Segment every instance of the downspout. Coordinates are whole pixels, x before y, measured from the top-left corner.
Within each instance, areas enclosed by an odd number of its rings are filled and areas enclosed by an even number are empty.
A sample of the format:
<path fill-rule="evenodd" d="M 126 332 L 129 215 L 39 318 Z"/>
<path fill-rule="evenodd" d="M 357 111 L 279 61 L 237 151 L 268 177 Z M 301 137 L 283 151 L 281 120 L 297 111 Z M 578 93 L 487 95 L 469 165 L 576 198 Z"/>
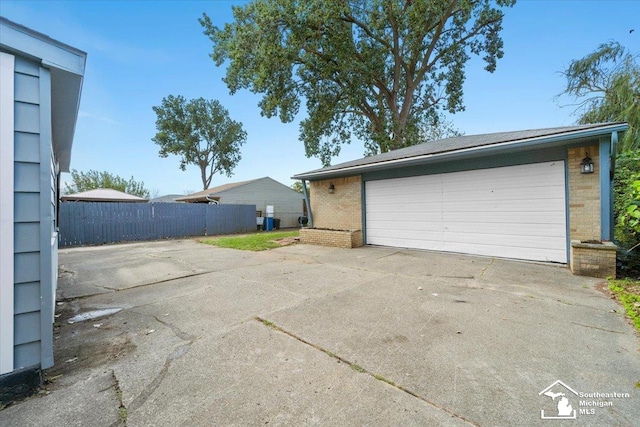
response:
<path fill-rule="evenodd" d="M 306 181 L 305 179 L 301 179 L 302 187 L 305 203 L 307 209 L 307 213 L 309 221 L 308 223 L 309 227 L 313 227 L 313 220 L 311 208 L 309 195 L 307 191 Z"/>
<path fill-rule="evenodd" d="M 604 241 L 612 241 L 614 236 L 614 225 L 613 200 L 614 196 L 613 189 L 613 181 L 615 161 L 616 147 L 618 140 L 618 135 L 615 130 L 610 137 L 601 137 L 599 146 L 600 166 L 599 178 L 600 184 L 601 222 L 600 220 L 601 230 L 600 240 Z"/>
<path fill-rule="evenodd" d="M 610 191 L 611 202 L 609 207 L 610 211 L 610 232 L 611 240 L 613 240 L 615 236 L 615 228 L 614 205 L 615 199 L 614 186 L 615 164 L 617 156 L 617 147 L 619 140 L 617 131 L 613 131 L 611 137 L 610 169 L 609 191 Z"/>

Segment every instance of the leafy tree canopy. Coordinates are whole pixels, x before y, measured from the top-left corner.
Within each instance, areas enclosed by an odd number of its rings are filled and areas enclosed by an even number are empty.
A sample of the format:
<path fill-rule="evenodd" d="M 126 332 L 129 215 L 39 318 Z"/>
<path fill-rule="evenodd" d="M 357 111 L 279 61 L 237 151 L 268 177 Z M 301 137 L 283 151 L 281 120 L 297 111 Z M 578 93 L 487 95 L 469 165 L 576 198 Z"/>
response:
<path fill-rule="evenodd" d="M 303 193 L 303 189 L 302 182 L 298 180 L 297 180 L 293 182 L 290 187 L 291 188 L 297 192 L 302 193 Z M 309 188 L 307 185 L 307 194 L 309 194 Z"/>
<path fill-rule="evenodd" d="M 207 100 L 200 98 L 187 101 L 183 96 L 176 96 L 170 95 L 163 99 L 160 106 L 154 106 L 153 109 L 157 116 L 156 127 L 158 132 L 152 140 L 160 146 L 159 156 L 164 157 L 173 154 L 180 157 L 180 169 L 184 171 L 187 165 L 192 164 L 198 166 L 200 170 L 203 189 L 209 188 L 213 177 L 216 173 L 224 173 L 228 176 L 232 176 L 232 171 L 241 159 L 240 148 L 246 141 L 247 134 L 242 127 L 242 123 L 234 121 L 230 118 L 228 111 L 216 100 Z"/>
<path fill-rule="evenodd" d="M 595 51 L 578 60 L 573 60 L 564 74 L 567 80 L 567 85 L 562 94 L 567 94 L 580 100 L 576 112 L 580 114 L 579 123 L 593 123 L 622 121 L 629 123 L 629 129 L 625 134 L 619 146 L 620 151 L 640 149 L 640 66 L 638 62 L 639 55 L 628 52 L 625 48 L 615 41 L 611 41 L 600 45 Z"/>
<path fill-rule="evenodd" d="M 92 170 L 83 172 L 73 169 L 71 172 L 72 183 L 65 183 L 65 193 L 70 194 L 101 188 L 113 189 L 147 199 L 150 197 L 150 191 L 146 189 L 143 181 L 137 182 L 132 176 L 128 181 L 121 177 L 110 173 L 106 171 L 100 172 Z"/>
<path fill-rule="evenodd" d="M 499 34 L 502 28 L 503 8 L 512 6 L 516 0 L 255 0 L 245 5 L 232 7 L 235 21 L 217 29 L 206 14 L 199 20 L 213 44 L 212 58 L 218 66 L 228 64 L 224 80 L 232 94 L 242 88 L 264 95 L 259 103 L 263 116 L 278 116 L 284 122 L 291 122 L 300 109 L 302 100 L 306 100 L 307 117 L 300 123 L 300 133 L 308 157 L 317 156 L 326 165 L 354 135 L 364 141 L 367 154 L 383 152 L 419 143 L 419 128 L 443 110 L 453 113 L 463 110 L 464 67 L 471 54 L 482 56 L 490 73 L 496 69 L 496 61 L 503 56 L 503 43 Z"/>

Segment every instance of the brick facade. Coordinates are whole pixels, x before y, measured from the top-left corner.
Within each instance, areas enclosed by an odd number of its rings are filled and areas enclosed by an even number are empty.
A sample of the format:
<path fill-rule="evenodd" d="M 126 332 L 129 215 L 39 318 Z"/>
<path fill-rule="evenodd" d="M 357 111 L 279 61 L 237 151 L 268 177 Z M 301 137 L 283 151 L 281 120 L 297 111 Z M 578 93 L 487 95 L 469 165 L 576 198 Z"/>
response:
<path fill-rule="evenodd" d="M 354 177 L 340 178 L 318 181 L 312 181 L 310 187 L 311 195 L 311 208 L 313 219 L 313 227 L 320 228 L 338 230 L 362 230 L 363 226 L 362 221 L 362 194 L 361 190 L 362 184 L 360 175 Z M 334 192 L 330 195 L 329 188 L 332 183 L 334 187 Z"/>
<path fill-rule="evenodd" d="M 598 145 L 568 149 L 568 153 L 569 209 L 570 240 L 601 240 L 601 218 L 600 191 L 599 172 L 600 166 Z M 580 174 L 580 165 L 587 152 L 594 163 L 595 171 L 591 174 Z"/>
<path fill-rule="evenodd" d="M 599 146 L 594 145 L 568 149 L 568 176 L 569 198 L 569 237 L 571 241 L 571 247 L 569 259 L 570 268 L 574 274 L 603 278 L 616 276 L 616 248 L 613 243 L 597 244 L 582 243 L 586 241 L 601 241 L 601 203 Z M 581 163 L 587 153 L 594 163 L 594 174 L 580 174 L 580 167 Z"/>
<path fill-rule="evenodd" d="M 329 230 L 325 229 L 307 228 L 300 229 L 300 239 L 301 243 L 344 248 L 351 248 L 363 246 L 362 230 L 349 231 Z"/>
<path fill-rule="evenodd" d="M 302 229 L 300 233 L 300 242 L 304 243 L 346 248 L 359 247 L 363 245 L 362 228 L 362 183 L 360 175 L 355 177 L 340 178 L 310 182 L 311 206 L 314 228 Z M 329 193 L 329 187 L 333 184 L 333 192 Z"/>
<path fill-rule="evenodd" d="M 575 240 L 571 242 L 571 269 L 574 274 L 601 278 L 616 277 L 616 246 L 610 242 L 605 242 L 602 244 L 588 244 Z"/>

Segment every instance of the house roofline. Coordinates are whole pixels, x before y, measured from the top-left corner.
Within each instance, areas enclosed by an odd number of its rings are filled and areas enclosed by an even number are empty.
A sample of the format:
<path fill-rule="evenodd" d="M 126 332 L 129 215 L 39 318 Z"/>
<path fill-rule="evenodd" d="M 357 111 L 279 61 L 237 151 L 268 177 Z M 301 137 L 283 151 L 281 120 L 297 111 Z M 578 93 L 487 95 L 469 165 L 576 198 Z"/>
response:
<path fill-rule="evenodd" d="M 481 154 L 495 154 L 504 151 L 522 150 L 534 148 L 539 145 L 552 146 L 605 135 L 610 133 L 627 131 L 628 127 L 626 123 L 617 123 L 596 128 L 575 131 L 499 143 L 490 144 L 444 152 L 426 154 L 403 158 L 327 170 L 322 169 L 295 175 L 290 178 L 300 180 L 316 180 L 355 175 L 366 172 L 384 169 L 396 168 L 426 164 L 433 162 L 466 158 L 472 158 Z"/>

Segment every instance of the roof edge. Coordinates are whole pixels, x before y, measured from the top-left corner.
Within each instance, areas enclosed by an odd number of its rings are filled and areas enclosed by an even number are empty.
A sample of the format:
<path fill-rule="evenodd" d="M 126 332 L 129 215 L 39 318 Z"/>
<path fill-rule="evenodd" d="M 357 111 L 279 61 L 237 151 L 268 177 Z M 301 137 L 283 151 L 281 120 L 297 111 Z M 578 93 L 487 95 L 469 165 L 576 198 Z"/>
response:
<path fill-rule="evenodd" d="M 445 152 L 426 154 L 396 159 L 332 169 L 328 170 L 320 169 L 294 175 L 290 179 L 299 180 L 315 180 L 340 176 L 355 175 L 365 171 L 380 169 L 390 166 L 399 167 L 425 163 L 437 160 L 460 157 L 470 157 L 479 152 L 499 151 L 516 148 L 524 148 L 532 145 L 557 143 L 566 140 L 575 140 L 604 135 L 609 133 L 626 131 L 629 127 L 627 123 L 615 123 L 600 127 L 542 136 L 499 143 L 495 143 Z"/>
<path fill-rule="evenodd" d="M 0 46 L 5 47 L 6 49 L 20 52 L 41 60 L 44 66 L 56 68 L 64 71 L 83 76 L 85 72 L 87 53 L 81 50 L 61 42 L 39 32 L 0 16 L 0 31 L 2 35 L 0 39 Z"/>

